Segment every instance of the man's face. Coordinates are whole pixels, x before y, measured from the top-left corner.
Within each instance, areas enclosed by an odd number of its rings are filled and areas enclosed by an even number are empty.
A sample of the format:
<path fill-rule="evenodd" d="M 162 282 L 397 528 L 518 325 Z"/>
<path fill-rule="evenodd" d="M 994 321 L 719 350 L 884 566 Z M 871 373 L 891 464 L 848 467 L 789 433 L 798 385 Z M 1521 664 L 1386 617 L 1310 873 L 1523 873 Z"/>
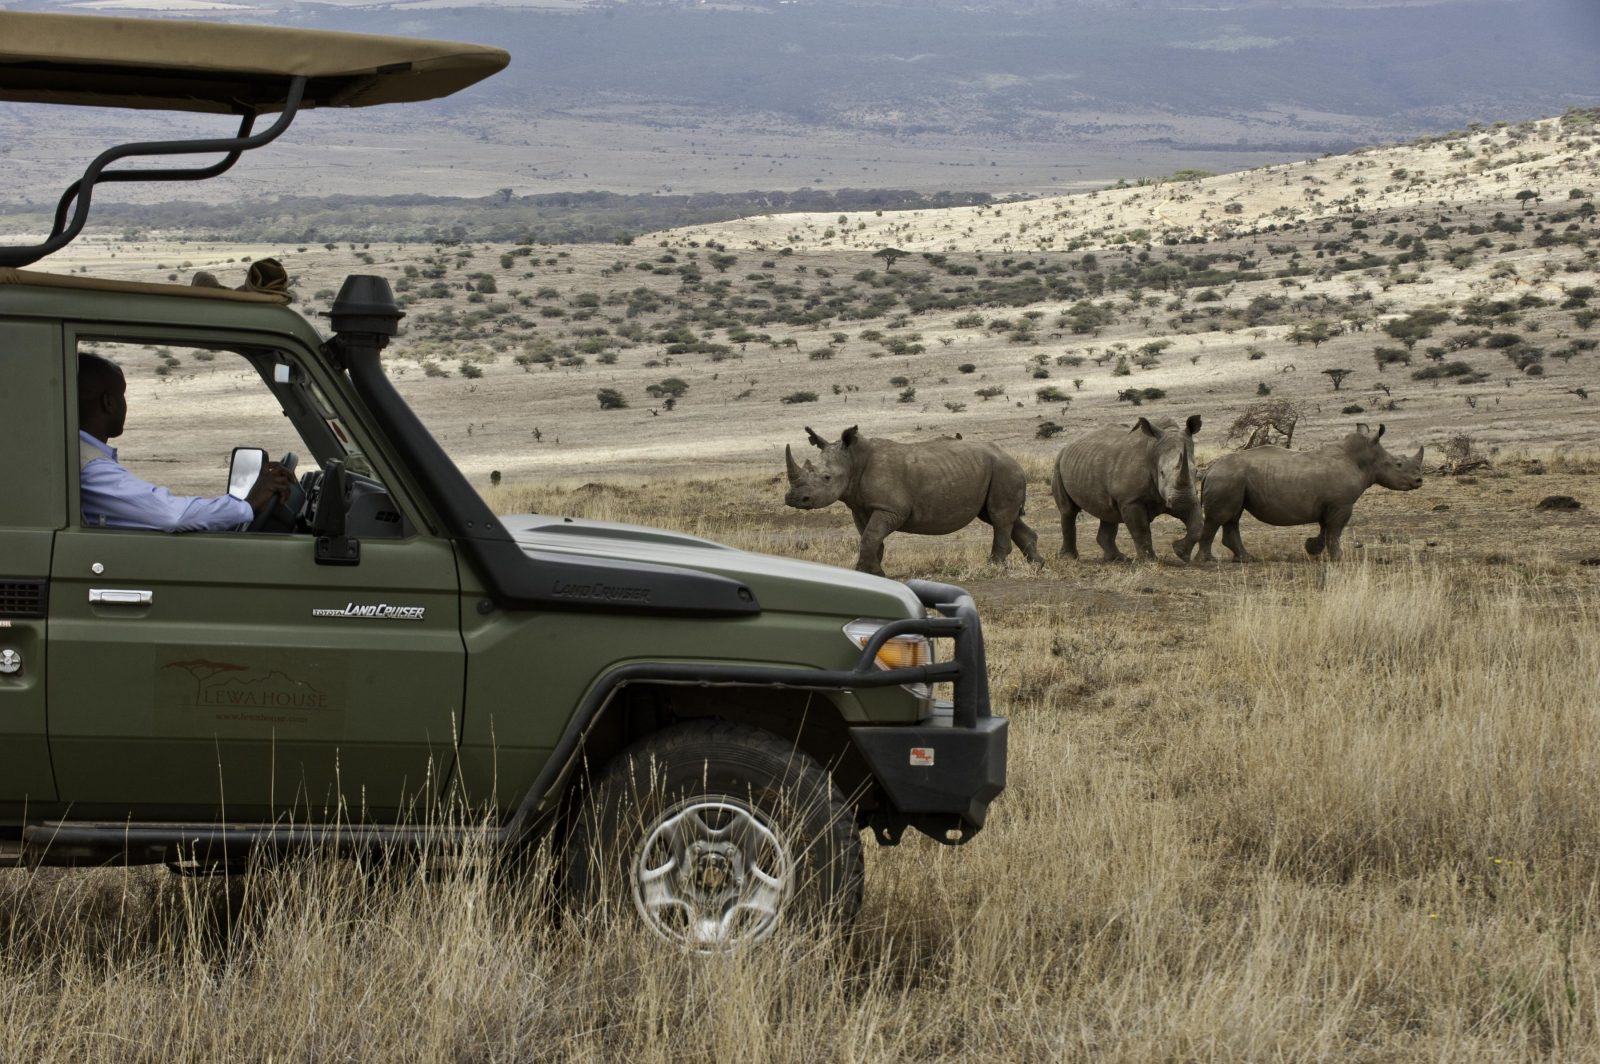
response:
<path fill-rule="evenodd" d="M 127 410 L 125 377 L 119 369 L 114 387 L 107 389 L 101 400 L 108 418 L 107 423 L 107 439 L 115 438 L 123 434 Z"/>

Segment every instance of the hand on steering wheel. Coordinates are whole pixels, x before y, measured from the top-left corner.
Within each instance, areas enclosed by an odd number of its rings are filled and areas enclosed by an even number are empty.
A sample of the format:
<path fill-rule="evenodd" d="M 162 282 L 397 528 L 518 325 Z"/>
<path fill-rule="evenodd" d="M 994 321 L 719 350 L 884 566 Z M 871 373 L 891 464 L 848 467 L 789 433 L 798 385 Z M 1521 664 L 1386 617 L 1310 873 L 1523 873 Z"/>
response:
<path fill-rule="evenodd" d="M 255 514 L 246 531 L 257 532 L 266 530 L 269 523 L 281 525 L 283 531 L 293 531 L 295 514 L 284 504 L 290 499 L 295 483 L 293 473 L 298 457 L 292 452 L 287 452 L 281 462 L 267 462 L 245 499 L 255 510 Z"/>

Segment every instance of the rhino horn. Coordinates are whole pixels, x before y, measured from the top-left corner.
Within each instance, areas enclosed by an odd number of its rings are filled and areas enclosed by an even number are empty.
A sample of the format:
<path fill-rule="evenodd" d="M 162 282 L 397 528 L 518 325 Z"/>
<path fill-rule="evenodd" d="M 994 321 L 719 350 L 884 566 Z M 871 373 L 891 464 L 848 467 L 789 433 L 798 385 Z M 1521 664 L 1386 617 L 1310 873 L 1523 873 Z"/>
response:
<path fill-rule="evenodd" d="M 1134 427 L 1131 431 L 1142 432 L 1146 435 L 1154 438 L 1160 435 L 1146 417 L 1140 417 Z"/>
<path fill-rule="evenodd" d="M 1415 457 L 1415 461 L 1420 465 L 1423 459 L 1425 449 L 1425 445 L 1420 445 Z"/>
<path fill-rule="evenodd" d="M 809 442 L 814 446 L 820 449 L 826 447 L 826 441 L 810 427 L 806 425 L 805 430 L 807 434 Z"/>
<path fill-rule="evenodd" d="M 859 426 L 852 426 L 842 433 L 841 440 L 844 446 L 849 447 L 854 443 L 858 435 Z"/>
<path fill-rule="evenodd" d="M 792 457 L 792 448 L 787 444 L 785 448 L 786 466 L 788 479 L 792 482 L 796 480 L 800 474 L 800 468 Z"/>
<path fill-rule="evenodd" d="M 1192 436 L 1197 435 L 1202 426 L 1202 419 L 1200 415 L 1196 414 L 1190 416 L 1186 422 L 1186 428 L 1189 435 Z"/>

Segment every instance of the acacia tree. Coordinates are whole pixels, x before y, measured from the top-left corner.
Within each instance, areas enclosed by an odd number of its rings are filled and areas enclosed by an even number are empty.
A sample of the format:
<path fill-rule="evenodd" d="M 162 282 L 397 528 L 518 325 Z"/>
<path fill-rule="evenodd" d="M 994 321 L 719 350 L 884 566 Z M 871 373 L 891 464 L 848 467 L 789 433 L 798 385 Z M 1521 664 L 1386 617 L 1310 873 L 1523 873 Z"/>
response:
<path fill-rule="evenodd" d="M 906 257 L 909 253 L 903 250 L 891 247 L 884 247 L 873 253 L 873 257 L 884 260 L 886 270 L 891 271 L 895 262 L 900 258 Z"/>
<path fill-rule="evenodd" d="M 1332 337 L 1332 329 L 1327 321 L 1318 320 L 1308 323 L 1295 324 L 1288 336 L 1289 340 L 1297 345 L 1310 341 L 1315 349 Z"/>
<path fill-rule="evenodd" d="M 1348 369 L 1340 368 L 1332 368 L 1321 371 L 1323 374 L 1329 377 L 1332 383 L 1334 392 L 1340 390 L 1342 383 L 1353 371 Z"/>

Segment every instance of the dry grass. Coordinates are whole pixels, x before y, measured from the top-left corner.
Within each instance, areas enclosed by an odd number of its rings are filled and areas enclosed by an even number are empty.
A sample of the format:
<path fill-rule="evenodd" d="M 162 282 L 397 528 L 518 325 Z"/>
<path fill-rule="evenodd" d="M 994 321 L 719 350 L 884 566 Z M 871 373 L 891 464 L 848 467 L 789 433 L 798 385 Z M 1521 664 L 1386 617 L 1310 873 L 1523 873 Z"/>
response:
<path fill-rule="evenodd" d="M 749 955 L 710 959 L 679 956 L 629 927 L 552 918 L 542 875 L 495 875 L 477 852 L 432 869 L 310 861 L 263 869 L 231 882 L 178 879 L 158 870 L 12 873 L 0 879 L 6 925 L 0 960 L 0 1043 L 15 1060 L 933 1060 L 1600 1059 L 1600 903 L 1593 878 L 1600 845 L 1600 746 L 1593 741 L 1600 663 L 1600 604 L 1594 570 L 1531 555 L 1497 567 L 1395 545 L 1338 568 L 1292 558 L 1251 567 L 1053 565 L 1045 574 L 986 566 L 976 542 L 905 538 L 890 541 L 891 570 L 970 580 L 985 611 L 996 701 L 1013 720 L 1011 782 L 983 835 L 954 851 L 920 838 L 868 854 L 867 908 L 851 936 L 780 939 Z M 774 518 L 761 482 L 750 478 L 654 492 L 569 484 L 496 498 L 502 509 L 536 506 L 715 533 L 722 540 L 836 562 L 849 545 L 841 513 Z"/>

